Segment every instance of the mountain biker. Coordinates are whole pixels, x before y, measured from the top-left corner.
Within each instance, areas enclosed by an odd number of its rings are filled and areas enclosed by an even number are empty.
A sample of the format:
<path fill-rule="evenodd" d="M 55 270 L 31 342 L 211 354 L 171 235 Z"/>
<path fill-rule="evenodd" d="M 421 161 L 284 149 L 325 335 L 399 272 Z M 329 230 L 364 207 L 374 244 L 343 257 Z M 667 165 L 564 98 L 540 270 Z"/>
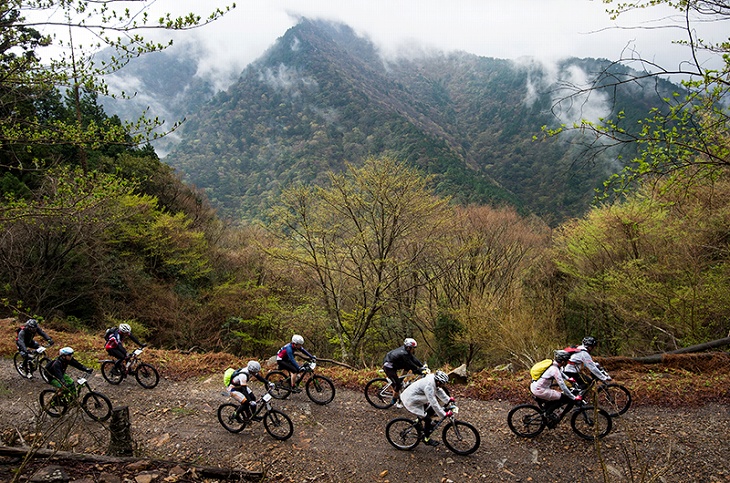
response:
<path fill-rule="evenodd" d="M 393 397 L 391 402 L 395 404 L 398 400 L 402 389 L 402 381 L 399 376 L 398 371 L 403 370 L 404 374 L 411 370 L 414 374 L 423 374 L 424 370 L 424 366 L 415 356 L 413 352 L 417 346 L 417 341 L 411 338 L 406 338 L 401 346 L 388 352 L 384 358 L 383 369 L 386 375 L 393 385 Z"/>
<path fill-rule="evenodd" d="M 292 336 L 291 342 L 282 347 L 277 354 L 277 365 L 279 369 L 289 371 L 291 379 L 291 391 L 297 393 L 302 391 L 296 386 L 301 378 L 296 375 L 303 371 L 302 367 L 298 364 L 295 358 L 295 352 L 298 351 L 305 355 L 312 361 L 316 361 L 316 357 L 303 348 L 304 338 L 300 335 L 296 334 Z"/>
<path fill-rule="evenodd" d="M 431 439 L 430 436 L 433 430 L 433 424 L 432 419 L 435 414 L 441 417 L 447 417 L 452 415 L 452 411 L 445 411 L 442 406 L 455 400 L 449 396 L 445 390 L 445 386 L 448 382 L 448 376 L 445 372 L 438 370 L 433 374 L 429 374 L 409 385 L 402 393 L 400 397 L 403 405 L 407 410 L 417 416 L 424 424 L 424 435 L 423 439 L 424 443 L 430 446 L 436 446 L 440 443 Z"/>
<path fill-rule="evenodd" d="M 125 338 L 129 338 L 140 347 L 144 348 L 147 345 L 142 343 L 132 334 L 132 330 L 130 325 L 126 323 L 122 323 L 108 335 L 105 347 L 109 355 L 117 360 L 112 370 L 112 374 L 117 375 L 121 373 L 124 369 L 123 365 L 129 356 L 127 351 L 123 344 Z"/>
<path fill-rule="evenodd" d="M 591 336 L 587 336 L 582 339 L 582 344 L 577 347 L 577 351 L 572 354 L 564 370 L 565 375 L 574 379 L 577 386 L 582 390 L 586 388 L 590 381 L 580 372 L 584 366 L 597 378 L 602 381 L 610 381 L 611 377 L 607 374 L 595 363 L 590 354 L 598 344 L 597 338 Z"/>
<path fill-rule="evenodd" d="M 22 356 L 24 360 L 23 364 L 23 368 L 26 373 L 26 377 L 30 380 L 33 376 L 32 374 L 28 369 L 30 356 L 29 349 L 36 350 L 39 346 L 38 342 L 34 340 L 36 334 L 41 336 L 47 341 L 49 345 L 53 345 L 53 339 L 44 332 L 39 325 L 36 319 L 31 318 L 27 320 L 23 327 L 18 330 L 16 338 L 16 343 L 19 352 Z"/>
<path fill-rule="evenodd" d="M 64 347 L 59 350 L 59 356 L 46 365 L 46 370 L 49 376 L 51 385 L 58 388 L 65 394 L 73 394 L 74 388 L 74 382 L 72 378 L 65 373 L 69 365 L 89 374 L 93 373 L 93 369 L 87 367 L 79 362 L 73 357 L 74 351 L 71 347 Z"/>
<path fill-rule="evenodd" d="M 229 395 L 238 402 L 240 403 L 244 412 L 249 415 L 253 415 L 256 410 L 256 397 L 247 384 L 252 376 L 268 386 L 273 388 L 274 384 L 269 382 L 260 374 L 261 366 L 259 362 L 253 360 L 248 362 L 246 366 L 238 370 L 231 379 L 229 386 L 227 388 Z"/>
<path fill-rule="evenodd" d="M 569 361 L 571 354 L 564 350 L 555 350 L 552 364 L 545 370 L 538 380 L 532 382 L 530 386 L 530 391 L 544 407 L 550 419 L 555 423 L 557 418 L 552 412 L 566 403 L 573 401 L 582 401 L 581 395 L 574 395 L 565 383 L 565 377 L 560 369 Z M 561 390 L 550 388 L 555 382 Z"/>

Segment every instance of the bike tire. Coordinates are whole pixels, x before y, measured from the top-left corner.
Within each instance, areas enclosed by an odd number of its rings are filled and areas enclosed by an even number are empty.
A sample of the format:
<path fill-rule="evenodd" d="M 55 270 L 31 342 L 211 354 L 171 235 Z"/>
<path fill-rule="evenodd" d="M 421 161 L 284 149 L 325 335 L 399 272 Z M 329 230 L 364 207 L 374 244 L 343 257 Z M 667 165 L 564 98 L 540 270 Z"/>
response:
<path fill-rule="evenodd" d="M 44 356 L 39 362 L 38 369 L 40 374 L 43 381 L 50 384 L 52 377 L 46 369 L 47 365 L 52 361 L 48 358 Z"/>
<path fill-rule="evenodd" d="M 289 416 L 282 412 L 272 408 L 271 410 L 267 411 L 263 420 L 266 431 L 274 438 L 281 441 L 289 439 L 293 433 L 293 424 Z"/>
<path fill-rule="evenodd" d="M 270 371 L 266 377 L 267 381 L 274 383 L 275 387 L 270 392 L 273 398 L 282 400 L 288 398 L 291 393 L 291 381 L 289 375 L 288 375 L 282 371 Z"/>
<path fill-rule="evenodd" d="M 237 415 L 237 411 L 240 405 L 231 403 L 225 403 L 220 405 L 217 411 L 218 420 L 223 427 L 228 431 L 232 433 L 239 433 L 247 426 L 247 420 L 244 419 L 242 415 Z"/>
<path fill-rule="evenodd" d="M 632 400 L 631 394 L 627 388 L 618 384 L 608 384 L 597 388 L 597 405 L 608 412 L 609 416 L 613 417 L 617 417 L 626 413 L 630 407 Z"/>
<path fill-rule="evenodd" d="M 458 455 L 469 455 L 475 452 L 480 446 L 481 439 L 478 430 L 472 424 L 462 421 L 454 420 L 445 425 L 442 432 L 442 439 L 446 447 Z"/>
<path fill-rule="evenodd" d="M 509 412 L 507 417 L 508 425 L 514 434 L 520 437 L 531 438 L 540 434 L 546 428 L 546 423 L 541 410 L 537 406 L 529 404 L 522 404 L 512 408 Z"/>
<path fill-rule="evenodd" d="M 152 389 L 156 387 L 159 382 L 159 374 L 155 367 L 149 364 L 145 363 L 140 363 L 136 369 L 135 373 L 135 377 L 137 381 L 143 388 L 148 389 Z"/>
<path fill-rule="evenodd" d="M 608 413 L 603 409 L 590 406 L 585 406 L 574 412 L 571 418 L 571 426 L 574 432 L 581 438 L 592 441 L 602 438 L 609 434 L 612 428 L 612 419 Z"/>
<path fill-rule="evenodd" d="M 378 409 L 387 409 L 396 404 L 392 401 L 394 392 L 393 389 L 392 384 L 388 378 L 374 378 L 365 385 L 364 391 L 366 400 L 374 407 Z"/>
<path fill-rule="evenodd" d="M 332 381 L 327 377 L 319 375 L 313 375 L 307 382 L 305 387 L 308 397 L 315 403 L 319 405 L 325 405 L 331 402 L 335 396 L 335 387 Z"/>
<path fill-rule="evenodd" d="M 83 397 L 81 406 L 85 413 L 93 420 L 102 422 L 107 420 L 111 416 L 112 410 L 112 405 L 110 399 L 106 396 L 98 392 L 90 391 Z"/>
<path fill-rule="evenodd" d="M 64 415 L 68 410 L 68 405 L 57 396 L 57 390 L 53 389 L 46 389 L 41 392 L 39 396 L 39 400 L 42 411 L 46 412 L 50 417 L 58 418 Z"/>
<path fill-rule="evenodd" d="M 19 353 L 21 352 L 16 352 L 15 356 L 14 357 L 14 365 L 16 370 L 22 377 L 27 378 L 27 373 L 23 367 L 24 363 L 24 357 Z"/>
<path fill-rule="evenodd" d="M 101 372 L 104 379 L 109 383 L 113 385 L 119 385 L 125 377 L 121 371 L 117 374 L 113 374 L 112 372 L 115 366 L 115 361 L 106 360 L 102 362 L 101 368 Z"/>
<path fill-rule="evenodd" d="M 411 450 L 419 444 L 422 438 L 422 431 L 418 426 L 416 421 L 406 418 L 395 418 L 388 423 L 385 430 L 386 434 L 386 438 L 391 445 L 397 449 L 402 450 Z"/>

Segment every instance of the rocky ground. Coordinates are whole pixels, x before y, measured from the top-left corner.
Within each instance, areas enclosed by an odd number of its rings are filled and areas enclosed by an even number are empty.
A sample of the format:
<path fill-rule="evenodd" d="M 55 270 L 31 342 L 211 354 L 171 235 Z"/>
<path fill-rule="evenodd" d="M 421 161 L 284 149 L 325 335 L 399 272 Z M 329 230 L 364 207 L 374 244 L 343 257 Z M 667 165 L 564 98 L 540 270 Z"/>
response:
<path fill-rule="evenodd" d="M 97 373 L 91 376 L 92 387 L 110 397 L 114 405 L 129 405 L 137 456 L 179 462 L 180 466 L 151 463 L 89 464 L 35 460 L 24 471 L 24 480 L 50 465 L 60 466 L 72 481 L 88 483 L 203 481 L 203 477 L 190 470 L 189 465 L 206 465 L 265 472 L 264 481 L 290 482 L 462 482 L 466 481 L 597 482 L 611 481 L 718 482 L 730 481 L 730 409 L 722 405 L 675 409 L 655 407 L 636 407 L 614 422 L 614 431 L 598 447 L 576 437 L 566 419 L 555 429 L 547 430 L 533 440 L 518 439 L 510 431 L 505 420 L 511 404 L 505 401 L 482 401 L 458 398 L 461 418 L 474 424 L 481 432 L 481 447 L 475 454 L 465 457 L 454 455 L 442 444 L 435 448 L 420 445 L 410 452 L 399 451 L 390 446 L 383 433 L 387 421 L 406 412 L 402 409 L 378 410 L 369 406 L 360 392 L 339 388 L 334 401 L 325 407 L 313 404 L 302 392 L 285 401 L 274 401 L 275 407 L 290 415 L 296 428 L 292 438 L 280 443 L 269 436 L 260 422 L 238 434 L 227 433 L 218 423 L 215 409 L 225 401 L 220 375 L 175 382 L 163 378 L 156 389 L 144 390 L 133 380 L 126 380 L 119 386 L 111 386 Z M 0 360 L 0 426 L 3 430 L 3 444 L 21 445 L 40 433 L 49 434 L 52 422 L 37 419 L 39 393 L 46 386 L 40 379 L 24 380 L 16 373 L 9 359 Z M 80 453 L 103 454 L 109 442 L 107 426 L 78 417 L 43 446 Z M 8 457 L 0 461 L 0 481 L 9 481 L 20 460 Z"/>

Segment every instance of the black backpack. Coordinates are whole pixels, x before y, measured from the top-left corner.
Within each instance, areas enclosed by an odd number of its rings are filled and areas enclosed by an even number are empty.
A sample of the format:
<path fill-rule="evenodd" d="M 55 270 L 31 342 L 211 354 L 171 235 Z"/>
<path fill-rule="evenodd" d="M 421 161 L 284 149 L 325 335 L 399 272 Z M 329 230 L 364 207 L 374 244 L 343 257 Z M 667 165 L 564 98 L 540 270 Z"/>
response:
<path fill-rule="evenodd" d="M 118 329 L 116 328 L 118 327 L 114 326 L 107 329 L 106 330 L 104 334 L 104 340 L 107 341 L 112 334 Z"/>

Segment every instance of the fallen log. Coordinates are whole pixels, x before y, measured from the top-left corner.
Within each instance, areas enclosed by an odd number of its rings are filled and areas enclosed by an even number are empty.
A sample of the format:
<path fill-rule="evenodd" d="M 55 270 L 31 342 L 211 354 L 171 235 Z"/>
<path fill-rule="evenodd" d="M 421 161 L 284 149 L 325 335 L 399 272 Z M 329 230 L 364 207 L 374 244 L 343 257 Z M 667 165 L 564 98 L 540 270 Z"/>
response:
<path fill-rule="evenodd" d="M 198 475 L 204 478 L 209 478 L 242 481 L 260 481 L 263 477 L 263 472 L 208 466 L 189 465 L 183 462 L 134 457 L 111 456 L 50 450 L 51 449 L 32 449 L 28 447 L 18 447 L 0 446 L 0 456 L 17 457 L 24 458 L 31 451 L 33 458 L 46 458 L 50 460 L 82 462 L 93 464 L 121 464 L 125 465 L 141 461 L 149 461 L 152 465 L 169 466 L 179 466 L 183 468 L 193 470 Z"/>
<path fill-rule="evenodd" d="M 699 352 L 725 346 L 730 345 L 730 337 L 719 339 L 712 341 L 687 347 L 676 350 L 648 356 L 631 358 L 633 361 L 647 364 L 656 363 L 661 363 L 666 355 L 681 354 L 692 353 Z"/>

